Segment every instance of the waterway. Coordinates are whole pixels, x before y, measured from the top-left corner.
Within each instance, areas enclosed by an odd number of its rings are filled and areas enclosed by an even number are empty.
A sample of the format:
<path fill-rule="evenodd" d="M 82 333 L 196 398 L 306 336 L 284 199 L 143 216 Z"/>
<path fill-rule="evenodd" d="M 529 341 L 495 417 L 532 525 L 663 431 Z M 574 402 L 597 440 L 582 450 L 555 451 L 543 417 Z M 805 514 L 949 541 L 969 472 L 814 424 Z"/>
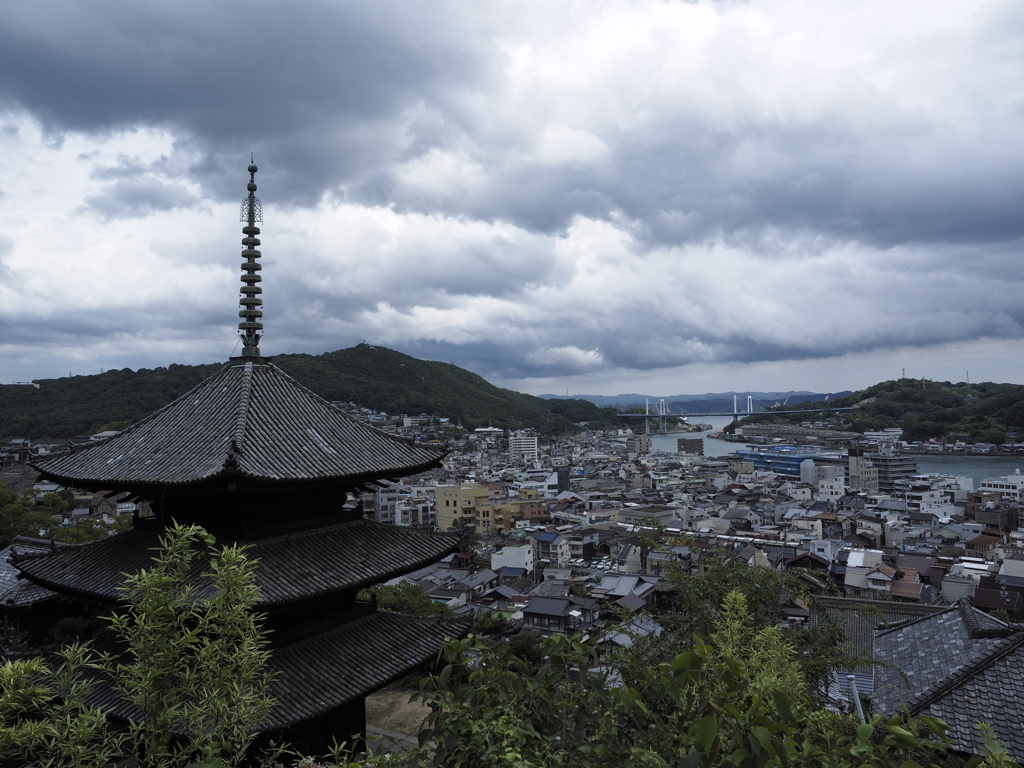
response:
<path fill-rule="evenodd" d="M 917 455 L 920 474 L 945 474 L 966 476 L 974 479 L 974 486 L 978 489 L 981 479 L 1013 474 L 1018 468 L 1024 474 L 1024 456 L 1003 456 Z M 704 453 L 706 457 L 720 457 L 730 454 L 743 444 L 708 438 L 708 432 L 690 433 L 651 434 L 652 447 L 662 451 L 673 453 L 677 450 L 677 439 L 685 437 L 689 438 L 704 437 Z M 732 416 L 717 417 L 702 417 L 700 421 L 711 424 L 716 432 L 732 422 Z"/>

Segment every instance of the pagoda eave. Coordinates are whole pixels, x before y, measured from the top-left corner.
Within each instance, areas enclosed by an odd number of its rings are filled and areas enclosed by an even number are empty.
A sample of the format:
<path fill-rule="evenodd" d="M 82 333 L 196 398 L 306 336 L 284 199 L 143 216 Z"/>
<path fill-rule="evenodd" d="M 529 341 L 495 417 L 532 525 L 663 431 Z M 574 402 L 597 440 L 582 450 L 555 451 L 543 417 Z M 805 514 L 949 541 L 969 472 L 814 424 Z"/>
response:
<path fill-rule="evenodd" d="M 259 729 L 264 733 L 280 731 L 315 720 L 382 688 L 433 660 L 445 642 L 466 636 L 472 621 L 469 617 L 448 619 L 422 618 L 375 611 L 359 619 L 275 649 L 269 663 L 271 678 L 269 694 L 274 703 L 267 719 Z M 101 678 L 87 698 L 89 704 L 102 707 L 122 722 L 139 721 L 143 716 L 135 706 L 124 700 L 108 679 Z"/>
<path fill-rule="evenodd" d="M 153 498 L 169 491 L 202 494 L 214 489 L 234 485 L 236 489 L 245 487 L 276 492 L 287 492 L 292 489 L 335 489 L 339 491 L 371 491 L 397 481 L 399 478 L 441 468 L 443 455 L 419 464 L 390 468 L 385 472 L 330 476 L 290 477 L 269 477 L 230 467 L 205 476 L 184 477 L 144 478 L 128 476 L 86 477 L 71 476 L 49 471 L 37 464 L 30 464 L 43 478 L 67 487 L 91 491 L 131 492 L 136 497 Z"/>
<path fill-rule="evenodd" d="M 419 569 L 458 549 L 458 536 L 451 534 L 438 534 L 386 525 L 359 519 L 288 535 L 249 542 L 240 541 L 257 564 L 255 578 L 261 597 L 256 609 L 267 612 L 306 602 L 327 600 Z M 61 549 L 49 554 L 15 559 L 15 564 L 25 578 L 52 591 L 110 604 L 125 602 L 121 591 L 125 572 L 136 572 L 150 566 L 160 538 L 156 531 L 134 530 L 96 542 Z M 209 569 L 208 553 L 196 558 L 189 578 L 199 580 L 199 575 Z M 201 587 L 196 593 L 197 600 L 206 596 Z M 289 579 L 279 579 L 281 573 L 291 574 Z"/>

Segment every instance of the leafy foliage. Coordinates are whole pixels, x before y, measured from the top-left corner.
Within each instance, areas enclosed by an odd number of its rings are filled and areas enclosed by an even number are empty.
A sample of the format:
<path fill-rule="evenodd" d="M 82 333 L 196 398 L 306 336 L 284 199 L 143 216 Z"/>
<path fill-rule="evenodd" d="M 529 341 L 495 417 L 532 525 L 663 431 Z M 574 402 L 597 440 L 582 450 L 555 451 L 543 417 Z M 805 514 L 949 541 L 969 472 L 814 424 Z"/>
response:
<path fill-rule="evenodd" d="M 782 688 L 770 675 L 770 665 L 780 665 L 784 678 L 798 670 L 792 649 L 774 642 L 738 649 L 738 658 L 698 640 L 693 649 L 654 666 L 630 683 L 621 681 L 615 666 L 600 658 L 592 645 L 557 635 L 541 640 L 543 662 L 536 667 L 512 653 L 507 644 L 488 645 L 470 640 L 452 641 L 442 651 L 442 668 L 424 682 L 421 694 L 432 699 L 434 710 L 421 737 L 421 748 L 399 760 L 386 756 L 369 758 L 368 764 L 418 766 L 548 768 L 588 768 L 595 766 L 710 768 L 724 765 L 847 768 L 855 766 L 959 766 L 965 763 L 946 751 L 945 725 L 936 719 L 875 718 L 860 726 L 854 717 L 810 708 L 797 691 Z"/>
<path fill-rule="evenodd" d="M 221 548 L 198 583 L 188 579 L 198 549 L 212 544 L 212 538 L 198 527 L 175 527 L 167 533 L 152 567 L 129 578 L 123 590 L 130 607 L 109 619 L 110 626 L 125 646 L 124 656 L 96 655 L 80 642 L 62 648 L 55 668 L 39 659 L 8 661 L 0 668 L 0 751 L 30 759 L 33 766 L 107 766 L 133 755 L 143 768 L 197 765 L 238 766 L 269 712 L 266 640 L 252 609 L 260 597 L 253 578 L 254 564 L 238 546 Z M 144 715 L 126 731 L 112 731 L 106 711 L 85 704 L 89 692 L 100 676 L 111 679 L 126 701 L 135 705 Z"/>
<path fill-rule="evenodd" d="M 140 752 L 155 765 L 179 763 L 198 754 L 208 761 L 216 758 L 228 765 L 237 765 L 256 736 L 255 727 L 264 721 L 270 709 L 267 640 L 260 628 L 262 617 L 252 612 L 260 597 L 254 576 L 255 564 L 238 545 L 222 547 L 210 561 L 210 570 L 198 581 L 188 579 L 198 550 L 213 543 L 213 537 L 197 526 L 175 526 L 161 539 L 161 547 L 152 567 L 128 578 L 122 590 L 131 608 L 110 618 L 111 627 L 128 647 L 127 659 L 113 665 L 114 678 L 122 695 L 143 713 L 143 720 L 132 727 Z M 189 734 L 185 744 L 175 745 L 174 734 Z"/>
<path fill-rule="evenodd" d="M 359 598 L 366 599 L 376 596 L 378 609 L 385 611 L 417 616 L 438 616 L 443 617 L 455 615 L 448 606 L 434 602 L 416 585 L 408 581 L 401 581 L 394 585 L 377 585 L 370 589 L 362 591 Z"/>
<path fill-rule="evenodd" d="M 659 618 L 669 629 L 662 644 L 681 650 L 689 648 L 693 637 L 720 637 L 723 617 L 729 611 L 729 601 L 742 598 L 752 633 L 777 628 L 785 621 L 787 601 L 796 599 L 812 607 L 816 598 L 808 592 L 798 569 L 779 571 L 727 560 L 708 551 L 701 556 L 705 573 L 693 574 L 673 565 L 668 574 L 674 586 L 675 603 L 672 610 L 662 613 Z M 784 633 L 786 640 L 794 646 L 807 689 L 812 692 L 823 690 L 835 669 L 866 662 L 845 644 L 843 631 L 825 611 L 816 611 L 818 618 L 814 625 Z"/>
<path fill-rule="evenodd" d="M 0 548 L 10 545 L 16 536 L 44 537 L 68 543 L 83 543 L 100 539 L 108 535 L 107 527 L 97 519 L 85 519 L 69 525 L 63 525 L 61 515 L 69 506 L 66 498 L 60 494 L 48 493 L 44 497 L 42 506 L 37 506 L 29 493 L 19 496 L 11 492 L 5 481 L 0 480 Z M 130 523 L 130 517 L 126 517 L 120 527 L 123 531 L 125 524 Z"/>
<path fill-rule="evenodd" d="M 87 705 L 85 699 L 92 686 L 89 679 L 102 667 L 84 645 L 74 645 L 64 648 L 58 655 L 56 668 L 38 659 L 7 660 L 0 669 L 0 755 L 14 755 L 31 760 L 35 768 L 62 768 L 66 766 L 110 766 L 125 753 L 126 736 L 112 729 L 105 712 L 99 708 Z"/>

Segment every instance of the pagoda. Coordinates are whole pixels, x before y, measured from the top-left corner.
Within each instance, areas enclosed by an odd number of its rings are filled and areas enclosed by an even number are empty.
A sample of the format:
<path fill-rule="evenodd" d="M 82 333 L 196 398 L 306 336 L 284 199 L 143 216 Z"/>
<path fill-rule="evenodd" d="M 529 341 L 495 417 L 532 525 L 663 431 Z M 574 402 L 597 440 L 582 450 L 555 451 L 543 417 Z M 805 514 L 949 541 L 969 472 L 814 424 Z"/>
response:
<path fill-rule="evenodd" d="M 458 549 L 458 537 L 380 524 L 364 519 L 359 504 L 345 504 L 359 493 L 440 465 L 444 452 L 388 435 L 343 413 L 289 377 L 261 353 L 262 313 L 259 236 L 263 208 L 255 195 L 257 166 L 250 164 L 247 198 L 242 202 L 243 229 L 239 325 L 242 349 L 224 368 L 175 401 L 101 444 L 36 463 L 43 477 L 72 488 L 121 493 L 149 502 L 152 516 L 134 518 L 132 530 L 100 541 L 18 560 L 16 565 L 26 579 L 61 594 L 116 606 L 124 576 L 148 566 L 162 530 L 173 522 L 201 525 L 222 543 L 243 543 L 258 562 L 256 581 L 262 597 L 257 607 L 270 631 L 273 708 L 262 730 L 316 754 L 335 738 L 340 742 L 365 734 L 365 696 L 434 658 L 445 639 L 466 633 L 469 621 L 422 619 L 378 612 L 374 604 L 357 600 L 358 591 L 425 566 Z M 104 702 L 121 718 L 132 718 L 133 712 L 111 692 Z"/>

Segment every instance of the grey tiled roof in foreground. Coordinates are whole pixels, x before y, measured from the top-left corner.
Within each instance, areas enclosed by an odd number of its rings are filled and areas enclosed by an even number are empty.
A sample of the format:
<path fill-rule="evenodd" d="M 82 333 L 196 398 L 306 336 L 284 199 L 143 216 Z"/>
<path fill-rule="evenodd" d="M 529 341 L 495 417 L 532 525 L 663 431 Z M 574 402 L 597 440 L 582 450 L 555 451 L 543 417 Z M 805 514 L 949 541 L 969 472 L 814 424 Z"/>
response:
<path fill-rule="evenodd" d="M 47 477 L 74 488 L 109 489 L 181 486 L 235 478 L 266 482 L 345 481 L 355 486 L 366 482 L 416 473 L 439 465 L 443 452 L 386 434 L 343 413 L 261 358 L 259 362 L 235 361 L 169 405 L 107 441 L 79 452 L 61 455 L 40 462 L 35 466 Z"/>
<path fill-rule="evenodd" d="M 875 657 L 887 666 L 876 667 L 875 712 L 894 713 L 906 706 L 912 715 L 925 715 L 942 719 L 948 724 L 953 749 L 980 754 L 984 748 L 978 723 L 988 723 L 1016 761 L 1024 760 L 1024 632 L 1019 626 L 1006 624 L 974 608 L 965 600 L 961 600 L 945 611 L 878 632 L 876 638 Z"/>

